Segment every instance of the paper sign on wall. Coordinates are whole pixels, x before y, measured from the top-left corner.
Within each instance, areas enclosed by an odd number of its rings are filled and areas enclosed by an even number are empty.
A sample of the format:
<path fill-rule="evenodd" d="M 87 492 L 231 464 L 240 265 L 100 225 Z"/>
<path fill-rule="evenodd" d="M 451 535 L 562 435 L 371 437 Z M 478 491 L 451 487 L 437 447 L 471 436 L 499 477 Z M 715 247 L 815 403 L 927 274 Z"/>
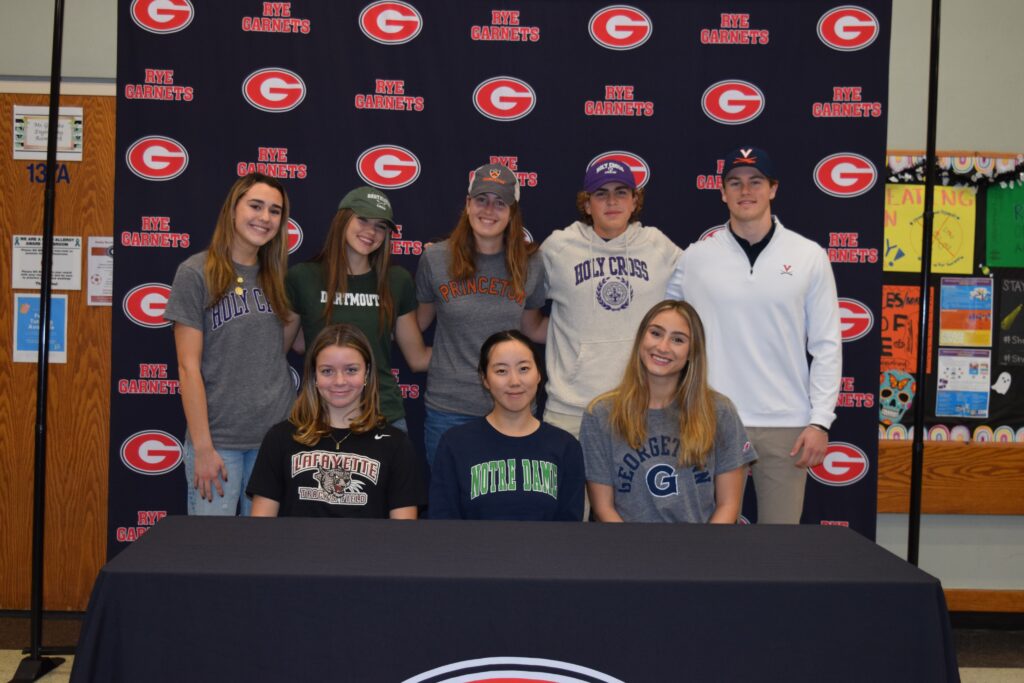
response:
<path fill-rule="evenodd" d="M 14 362 L 23 362 L 34 363 L 38 361 L 38 351 L 42 318 L 39 293 L 15 293 L 14 297 L 13 358 Z M 49 363 L 66 363 L 67 341 L 67 295 L 52 295 L 50 311 Z"/>
<path fill-rule="evenodd" d="M 13 159 L 22 159 L 45 160 L 48 146 L 49 110 L 47 106 L 33 106 L 15 105 L 13 109 Z M 66 161 L 81 161 L 83 149 L 84 115 L 83 107 L 59 107 L 57 142 L 57 160 Z"/>
<path fill-rule="evenodd" d="M 12 235 L 12 289 L 41 289 L 43 238 L 39 235 Z M 51 277 L 52 288 L 58 290 L 81 290 L 81 264 L 82 238 L 78 236 L 60 236 L 53 238 L 53 255 Z"/>
<path fill-rule="evenodd" d="M 931 258 L 932 264 L 931 273 L 972 274 L 975 232 L 976 192 L 972 187 L 935 187 L 934 196 L 933 241 Z M 924 185 L 887 184 L 885 198 L 884 233 L 885 240 L 883 270 L 890 272 L 921 272 L 924 201 Z"/>

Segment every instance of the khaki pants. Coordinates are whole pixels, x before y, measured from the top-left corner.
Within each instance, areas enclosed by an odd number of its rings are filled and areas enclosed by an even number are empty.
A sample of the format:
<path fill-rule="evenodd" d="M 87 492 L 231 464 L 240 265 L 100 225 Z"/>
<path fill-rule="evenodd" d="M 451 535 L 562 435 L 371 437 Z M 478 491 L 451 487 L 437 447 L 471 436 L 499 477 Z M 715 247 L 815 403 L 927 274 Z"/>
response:
<path fill-rule="evenodd" d="M 804 428 L 800 427 L 790 428 L 747 427 L 746 432 L 758 455 L 758 460 L 753 464 L 752 471 L 757 500 L 758 524 L 799 524 L 802 513 L 807 470 L 793 466 L 799 457 L 788 455 Z"/>
<path fill-rule="evenodd" d="M 579 437 L 582 419 L 582 415 L 578 416 L 570 415 L 553 411 L 549 409 L 545 409 L 543 417 L 543 421 L 570 433 L 579 441 Z M 590 517 L 590 511 L 589 496 L 584 488 L 585 499 L 584 504 L 583 521 L 589 521 Z"/>

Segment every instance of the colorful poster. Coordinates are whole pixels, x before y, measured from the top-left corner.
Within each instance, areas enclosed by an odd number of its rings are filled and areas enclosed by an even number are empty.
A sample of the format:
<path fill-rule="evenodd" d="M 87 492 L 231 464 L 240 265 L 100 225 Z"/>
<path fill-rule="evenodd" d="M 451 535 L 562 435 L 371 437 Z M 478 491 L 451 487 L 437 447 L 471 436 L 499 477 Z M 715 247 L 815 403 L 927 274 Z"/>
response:
<path fill-rule="evenodd" d="M 1012 366 L 1024 366 L 1024 279 L 1002 279 L 999 287 L 1000 295 L 997 362 L 1001 365 Z"/>
<path fill-rule="evenodd" d="M 989 395 L 991 372 L 991 352 L 986 350 L 948 349 L 939 348 L 936 398 L 936 417 L 987 418 L 989 413 Z"/>
<path fill-rule="evenodd" d="M 979 347 L 992 347 L 993 289 L 993 280 L 989 278 L 941 278 L 940 297 L 939 345 Z"/>
<path fill-rule="evenodd" d="M 912 286 L 883 285 L 881 324 L 881 361 L 880 366 L 882 370 L 897 370 L 909 373 L 917 373 L 917 353 L 919 346 L 920 287 Z M 932 339 L 929 333 L 926 372 L 931 372 L 932 360 Z M 930 289 L 932 295 L 929 301 L 929 320 L 933 319 L 934 305 L 934 289 Z"/>
<path fill-rule="evenodd" d="M 973 187 L 935 187 L 931 273 L 972 274 L 975 235 L 976 191 Z M 921 260 L 924 202 L 924 185 L 887 184 L 885 196 L 884 232 L 885 245 L 883 269 L 888 272 L 920 272 Z"/>
<path fill-rule="evenodd" d="M 986 265 L 993 267 L 1024 267 L 1024 185 L 1019 184 L 1012 188 L 990 187 L 987 192 L 986 209 Z"/>
<path fill-rule="evenodd" d="M 38 361 L 41 323 L 42 319 L 40 301 L 40 295 L 36 293 L 14 293 L 13 362 L 21 362 L 34 363 Z M 49 348 L 48 357 L 50 363 L 66 363 L 67 341 L 67 295 L 51 295 L 49 335 L 48 344 Z"/>

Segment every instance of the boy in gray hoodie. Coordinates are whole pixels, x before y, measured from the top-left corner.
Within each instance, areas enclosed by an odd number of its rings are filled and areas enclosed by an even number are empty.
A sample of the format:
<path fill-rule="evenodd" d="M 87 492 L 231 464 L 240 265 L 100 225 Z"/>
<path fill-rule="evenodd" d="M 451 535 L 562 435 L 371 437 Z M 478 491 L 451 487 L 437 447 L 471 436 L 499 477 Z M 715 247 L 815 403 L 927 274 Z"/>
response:
<path fill-rule="evenodd" d="M 657 228 L 642 226 L 638 219 L 644 202 L 643 189 L 637 188 L 634 174 L 623 161 L 605 158 L 594 161 L 587 169 L 582 190 L 576 197 L 580 219 L 563 229 L 554 231 L 541 245 L 547 297 L 552 302 L 546 347 L 548 401 L 543 420 L 578 436 L 583 413 L 592 399 L 616 386 L 621 379 L 637 327 L 647 310 L 664 298 L 665 288 L 683 251 Z"/>

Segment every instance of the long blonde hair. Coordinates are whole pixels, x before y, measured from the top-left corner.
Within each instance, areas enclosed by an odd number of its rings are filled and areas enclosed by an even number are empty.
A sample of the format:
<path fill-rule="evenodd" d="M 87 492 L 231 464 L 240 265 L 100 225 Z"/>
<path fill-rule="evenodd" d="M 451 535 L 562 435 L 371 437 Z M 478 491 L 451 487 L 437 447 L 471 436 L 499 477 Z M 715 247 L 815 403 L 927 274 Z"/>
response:
<path fill-rule="evenodd" d="M 516 298 L 524 295 L 527 276 L 529 257 L 540 248 L 535 243 L 526 241 L 520 205 L 518 201 L 510 205 L 509 222 L 504 232 L 504 260 Z M 476 245 L 467 209 L 463 208 L 458 223 L 448 237 L 451 251 L 449 274 L 453 280 L 463 280 L 471 278 L 476 274 Z"/>
<path fill-rule="evenodd" d="M 335 298 L 339 295 L 343 297 L 348 290 L 348 272 L 349 268 L 346 235 L 349 225 L 357 215 L 352 209 L 344 208 L 337 211 L 333 219 L 322 250 L 312 261 L 321 263 L 324 283 L 327 296 L 323 314 L 325 325 L 330 323 Z M 388 273 L 391 249 L 391 227 L 387 226 L 383 243 L 369 257 L 370 266 L 376 277 L 376 292 L 379 296 L 378 319 L 378 327 L 380 335 L 388 339 L 394 323 L 394 306 Z"/>
<path fill-rule="evenodd" d="M 293 406 L 289 420 L 296 428 L 292 439 L 307 446 L 313 446 L 331 431 L 329 412 L 316 386 L 317 359 L 320 353 L 329 346 L 337 346 L 355 349 L 362 357 L 366 366 L 366 383 L 360 399 L 360 414 L 351 422 L 350 430 L 355 433 L 365 433 L 386 423 L 380 408 L 378 375 L 373 363 L 372 351 L 366 336 L 359 328 L 348 324 L 336 324 L 325 327 L 317 336 L 310 349 L 306 350 L 302 385 L 300 393 Z"/>
<path fill-rule="evenodd" d="M 213 307 L 236 285 L 237 277 L 231 255 L 231 248 L 235 235 L 235 215 L 236 207 L 246 193 L 256 184 L 264 184 L 280 192 L 282 199 L 282 209 L 280 226 L 275 237 L 258 249 L 257 256 L 259 285 L 279 320 L 285 324 L 290 309 L 284 283 L 284 276 L 287 269 L 287 231 L 290 203 L 284 187 L 277 179 L 258 173 L 251 173 L 239 178 L 232 186 L 221 208 L 208 249 L 208 253 L 204 269 L 205 281 L 210 298 L 206 307 Z"/>
<path fill-rule="evenodd" d="M 683 301 L 665 300 L 654 306 L 646 313 L 637 330 L 630 359 L 620 383 L 615 389 L 598 397 L 591 402 L 588 411 L 592 411 L 599 402 L 607 401 L 610 406 L 609 422 L 613 430 L 633 449 L 639 449 L 647 437 L 647 415 L 650 399 L 650 391 L 647 372 L 641 357 L 641 344 L 653 319 L 664 311 L 674 311 L 686 321 L 690 329 L 690 342 L 687 362 L 680 374 L 673 401 L 678 406 L 680 446 L 678 461 L 680 465 L 704 467 L 708 452 L 713 448 L 717 424 L 715 401 L 720 396 L 707 385 L 706 338 L 701 320 L 691 305 Z"/>

